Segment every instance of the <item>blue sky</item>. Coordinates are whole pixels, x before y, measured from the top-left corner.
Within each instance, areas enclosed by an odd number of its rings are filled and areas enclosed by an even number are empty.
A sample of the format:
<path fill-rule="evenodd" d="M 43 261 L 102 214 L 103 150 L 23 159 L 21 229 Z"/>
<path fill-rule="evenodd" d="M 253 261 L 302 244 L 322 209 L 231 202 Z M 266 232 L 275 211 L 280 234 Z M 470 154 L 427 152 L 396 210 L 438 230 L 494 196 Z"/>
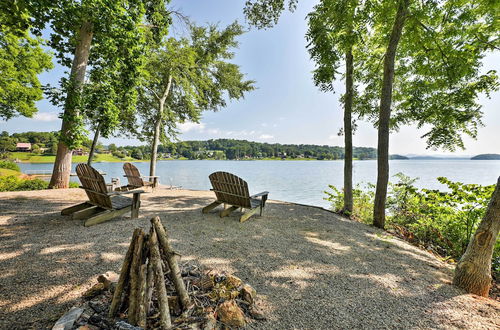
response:
<path fill-rule="evenodd" d="M 297 11 L 293 14 L 285 13 L 276 27 L 268 30 L 258 30 L 254 29 L 239 38 L 240 43 L 234 62 L 240 65 L 247 78 L 256 80 L 257 90 L 246 95 L 245 99 L 229 103 L 228 107 L 218 112 L 205 112 L 200 124 L 188 123 L 181 125 L 181 140 L 202 140 L 218 138 L 231 138 L 274 143 L 343 145 L 343 138 L 336 135 L 342 125 L 342 109 L 337 99 L 342 91 L 342 81 L 337 83 L 338 94 L 327 94 L 319 92 L 312 82 L 311 75 L 314 65 L 309 59 L 305 46 L 304 34 L 307 28 L 305 16 L 317 1 L 300 1 Z M 218 23 L 223 26 L 237 20 L 244 24 L 242 12 L 244 1 L 226 0 L 173 0 L 171 6 L 187 15 L 198 24 L 211 23 Z M 500 92 L 495 92 L 490 99 L 481 96 L 480 102 L 483 106 L 485 127 L 480 128 L 477 140 L 466 138 L 466 149 L 455 154 L 500 153 Z M 33 119 L 17 118 L 6 122 L 0 121 L 0 131 L 21 132 L 30 130 L 41 131 L 59 130 L 60 122 L 57 116 L 61 109 L 54 108 L 46 99 L 38 102 L 39 112 Z M 397 133 L 391 134 L 390 153 L 434 154 L 441 151 L 426 150 L 425 141 L 420 138 L 424 131 L 411 127 L 404 127 Z M 376 146 L 377 136 L 376 130 L 371 124 L 360 122 L 353 142 L 357 146 Z M 64 69 L 57 67 L 49 72 L 41 75 L 42 82 L 55 84 L 64 73 Z M 500 53 L 488 55 L 483 66 L 485 70 L 494 69 L 500 72 Z M 116 138 L 102 142 L 107 143 L 113 142 L 122 145 L 140 143 L 135 140 Z M 182 34 L 183 28 L 175 25 L 171 33 Z"/>

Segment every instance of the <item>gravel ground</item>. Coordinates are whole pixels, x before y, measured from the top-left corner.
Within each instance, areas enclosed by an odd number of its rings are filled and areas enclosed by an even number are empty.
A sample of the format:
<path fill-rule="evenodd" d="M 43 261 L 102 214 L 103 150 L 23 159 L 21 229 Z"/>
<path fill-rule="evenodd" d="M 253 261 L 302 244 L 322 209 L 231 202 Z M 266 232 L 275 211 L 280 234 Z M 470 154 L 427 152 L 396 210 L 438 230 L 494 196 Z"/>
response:
<path fill-rule="evenodd" d="M 133 221 L 127 216 L 88 228 L 82 227 L 82 221 L 69 219 L 60 215 L 60 209 L 85 199 L 84 193 L 78 189 L 46 191 L 0 193 L 0 329 L 43 328 L 52 325 L 55 320 L 77 301 L 78 297 L 96 281 L 96 276 L 108 270 L 118 271 L 135 227 L 148 228 L 151 216 L 159 215 L 170 233 L 173 245 L 183 256 L 182 261 L 231 272 L 254 286 L 259 294 L 260 304 L 269 320 L 252 322 L 248 328 L 276 329 L 421 328 L 451 328 L 492 329 L 500 327 L 500 302 L 462 293 L 450 285 L 452 269 L 428 253 L 374 228 L 344 219 L 321 209 L 270 200 L 262 217 L 254 217 L 242 224 L 238 222 L 238 211 L 228 218 L 220 219 L 216 210 L 204 216 L 199 210 L 214 199 L 211 192 L 161 189 L 143 196 L 140 218 Z"/>

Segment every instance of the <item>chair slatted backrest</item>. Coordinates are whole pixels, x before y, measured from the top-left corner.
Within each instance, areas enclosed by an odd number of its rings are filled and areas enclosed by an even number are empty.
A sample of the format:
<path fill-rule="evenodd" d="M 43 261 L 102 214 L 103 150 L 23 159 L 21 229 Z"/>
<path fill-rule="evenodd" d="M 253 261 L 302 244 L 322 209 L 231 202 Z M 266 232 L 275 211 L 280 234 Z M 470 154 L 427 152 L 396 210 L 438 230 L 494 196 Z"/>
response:
<path fill-rule="evenodd" d="M 251 207 L 250 201 L 250 197 L 247 182 L 235 175 L 230 173 L 220 171 L 212 173 L 209 177 L 218 201 L 229 204 L 233 205 L 238 206 L 249 208 Z"/>
<path fill-rule="evenodd" d="M 104 179 L 102 175 L 96 170 L 90 166 L 82 163 L 77 165 L 76 170 L 79 179 L 82 185 L 82 188 L 85 189 L 87 195 L 91 204 L 102 207 L 108 209 L 112 209 L 112 204 L 110 196 L 108 196 L 107 191 L 107 187 Z"/>
<path fill-rule="evenodd" d="M 143 187 L 145 184 L 143 180 L 137 167 L 132 164 L 128 162 L 123 165 L 123 168 L 126 176 L 128 180 L 129 185 L 139 187 Z"/>

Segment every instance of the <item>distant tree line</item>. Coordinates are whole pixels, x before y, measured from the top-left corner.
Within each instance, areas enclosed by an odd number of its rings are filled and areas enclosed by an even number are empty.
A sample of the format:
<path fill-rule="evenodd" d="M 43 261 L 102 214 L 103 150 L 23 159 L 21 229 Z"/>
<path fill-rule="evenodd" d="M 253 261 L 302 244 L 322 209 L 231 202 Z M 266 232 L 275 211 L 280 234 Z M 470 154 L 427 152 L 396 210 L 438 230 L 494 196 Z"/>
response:
<path fill-rule="evenodd" d="M 216 139 L 205 141 L 184 141 L 160 146 L 158 150 L 164 156 L 168 154 L 173 157 L 184 157 L 190 159 L 256 159 L 273 158 L 290 159 L 305 158 L 323 160 L 335 160 L 344 158 L 344 148 L 336 146 L 322 145 L 324 146 L 314 145 L 273 144 L 230 139 Z M 376 159 L 376 148 L 354 147 L 354 157 L 360 159 Z"/>
<path fill-rule="evenodd" d="M 331 160 L 344 159 L 344 147 L 321 145 L 313 145 L 273 144 L 231 139 L 216 139 L 205 141 L 182 141 L 159 146 L 158 151 L 160 158 L 214 159 L 263 159 L 267 158 L 290 159 L 299 159 L 304 158 L 322 160 Z M 15 152 L 17 143 L 32 143 L 32 153 L 55 155 L 57 151 L 57 132 L 27 132 L 10 134 L 5 131 L 0 134 L 0 153 Z M 107 152 L 118 158 L 130 157 L 139 160 L 150 160 L 151 145 L 135 146 L 117 146 L 113 144 L 106 146 L 99 144 L 96 149 L 97 153 Z M 376 148 L 355 147 L 353 153 L 354 158 L 363 160 L 376 158 Z M 87 152 L 93 142 L 87 137 L 82 144 L 82 149 Z"/>
<path fill-rule="evenodd" d="M 10 134 L 6 131 L 0 132 L 0 154 L 16 151 L 16 143 L 31 143 L 31 152 L 38 154 L 55 155 L 57 151 L 58 137 L 58 132 L 31 132 L 14 133 Z M 88 150 L 92 142 L 89 138 L 84 138 L 82 144 L 82 150 Z M 99 145 L 97 149 L 102 152 L 103 146 Z"/>

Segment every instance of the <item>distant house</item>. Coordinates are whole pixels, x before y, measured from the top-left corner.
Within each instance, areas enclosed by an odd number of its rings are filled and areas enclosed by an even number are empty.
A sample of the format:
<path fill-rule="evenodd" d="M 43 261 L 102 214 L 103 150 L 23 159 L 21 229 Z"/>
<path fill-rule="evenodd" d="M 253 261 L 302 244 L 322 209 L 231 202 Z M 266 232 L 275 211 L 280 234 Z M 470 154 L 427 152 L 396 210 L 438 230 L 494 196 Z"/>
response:
<path fill-rule="evenodd" d="M 16 146 L 16 151 L 24 152 L 28 152 L 32 150 L 31 143 L 17 143 Z"/>
<path fill-rule="evenodd" d="M 88 152 L 85 151 L 81 148 L 77 148 L 79 149 L 74 149 L 72 153 L 74 155 L 80 156 L 84 156 L 88 155 Z"/>

